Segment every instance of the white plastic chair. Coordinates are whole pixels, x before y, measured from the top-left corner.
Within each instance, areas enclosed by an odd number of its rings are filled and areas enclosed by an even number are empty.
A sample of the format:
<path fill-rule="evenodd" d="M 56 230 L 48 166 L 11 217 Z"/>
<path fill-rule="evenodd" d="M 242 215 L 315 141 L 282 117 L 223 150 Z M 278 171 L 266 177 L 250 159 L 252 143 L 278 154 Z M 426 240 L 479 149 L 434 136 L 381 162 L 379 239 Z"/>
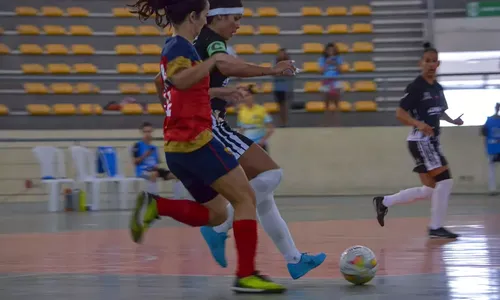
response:
<path fill-rule="evenodd" d="M 70 184 L 72 191 L 75 187 L 75 180 L 66 177 L 66 170 L 64 152 L 60 149 L 50 146 L 36 146 L 32 150 L 40 166 L 41 182 L 49 188 L 48 194 L 49 192 L 48 211 L 51 212 L 55 212 L 61 210 L 60 203 L 60 189 L 63 184 Z"/>
<path fill-rule="evenodd" d="M 85 191 L 91 190 L 87 195 L 90 195 L 92 210 L 100 210 L 100 191 L 101 183 L 112 183 L 116 189 L 116 195 L 119 205 L 119 209 L 126 209 L 127 197 L 129 189 L 129 183 L 136 181 L 144 181 L 140 178 L 130 177 L 125 177 L 123 174 L 120 166 L 118 153 L 116 153 L 114 163 L 118 169 L 115 176 L 98 177 L 96 172 L 97 158 L 95 153 L 87 148 L 80 146 L 71 146 L 70 150 L 72 154 L 73 163 L 77 172 L 77 181 L 84 183 Z"/>

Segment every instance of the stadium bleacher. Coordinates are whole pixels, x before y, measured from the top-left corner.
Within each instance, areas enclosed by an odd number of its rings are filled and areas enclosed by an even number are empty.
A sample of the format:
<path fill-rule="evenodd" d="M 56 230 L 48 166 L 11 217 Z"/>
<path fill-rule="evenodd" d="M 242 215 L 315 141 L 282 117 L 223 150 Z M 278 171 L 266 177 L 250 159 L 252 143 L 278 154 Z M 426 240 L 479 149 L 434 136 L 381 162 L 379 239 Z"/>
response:
<path fill-rule="evenodd" d="M 41 6 L 37 2 L 25 0 L 2 5 L 2 42 L 0 46 L 0 77 L 6 79 L 0 85 L 0 91 L 5 97 L 3 113 L 56 114 L 84 113 L 78 106 L 97 107 L 102 114 L 102 107 L 111 101 L 119 101 L 130 94 L 140 103 L 156 103 L 151 79 L 158 70 L 158 55 L 165 37 L 171 34 L 171 30 L 157 28 L 152 20 L 142 23 L 121 4 L 111 1 L 92 2 L 74 1 L 67 7 L 67 3 L 49 2 Z M 383 111 L 392 109 L 406 82 L 414 75 L 400 77 L 400 73 L 416 73 L 423 36 L 422 8 L 418 1 L 395 1 L 343 0 L 332 3 L 322 1 L 294 2 L 246 1 L 245 17 L 237 34 L 230 42 L 239 56 L 252 62 L 263 64 L 272 63 L 279 48 L 286 47 L 304 73 L 295 79 L 295 100 L 302 103 L 306 111 L 316 112 L 324 110 L 319 90 L 321 80 L 317 60 L 327 42 L 337 42 L 345 62 L 343 69 L 345 93 L 342 98 L 341 111 Z M 260 93 L 259 102 L 272 103 L 272 78 L 251 81 L 257 83 Z M 137 109 L 123 108 L 122 113 L 137 114 Z M 277 109 L 271 104 L 266 104 L 272 112 Z M 152 112 L 145 107 L 140 113 Z"/>

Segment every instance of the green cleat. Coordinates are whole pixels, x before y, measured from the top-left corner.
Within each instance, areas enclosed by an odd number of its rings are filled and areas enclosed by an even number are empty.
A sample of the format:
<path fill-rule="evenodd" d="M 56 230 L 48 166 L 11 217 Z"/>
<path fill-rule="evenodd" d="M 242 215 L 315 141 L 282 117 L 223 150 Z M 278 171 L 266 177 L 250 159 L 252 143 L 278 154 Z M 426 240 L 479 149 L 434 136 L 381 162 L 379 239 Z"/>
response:
<path fill-rule="evenodd" d="M 232 288 L 235 293 L 263 294 L 278 294 L 283 293 L 287 290 L 284 286 L 274 282 L 266 276 L 260 275 L 257 271 L 252 275 L 247 277 L 241 278 L 237 278 Z"/>
<path fill-rule="evenodd" d="M 155 198 L 150 194 L 146 192 L 140 192 L 136 198 L 136 202 L 130 221 L 130 231 L 133 241 L 137 243 L 141 243 L 145 232 L 159 216 L 157 211 L 157 207 Z M 141 213 L 144 208 L 145 210 L 141 222 Z"/>

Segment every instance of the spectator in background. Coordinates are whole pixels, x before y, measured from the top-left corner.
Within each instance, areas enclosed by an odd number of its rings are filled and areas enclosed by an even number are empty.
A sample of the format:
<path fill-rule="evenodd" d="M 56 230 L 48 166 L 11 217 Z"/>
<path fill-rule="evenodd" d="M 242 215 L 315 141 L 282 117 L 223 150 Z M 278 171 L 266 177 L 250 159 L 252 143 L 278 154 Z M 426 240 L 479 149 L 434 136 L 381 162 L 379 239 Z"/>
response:
<path fill-rule="evenodd" d="M 141 126 L 140 129 L 143 135 L 141 140 L 134 144 L 132 151 L 133 161 L 135 165 L 135 176 L 148 180 L 147 192 L 156 195 L 158 194 L 158 190 L 156 182 L 157 178 L 162 178 L 165 180 L 177 179 L 170 171 L 159 167 L 160 161 L 157 148 L 156 146 L 152 144 L 153 136 L 152 138 L 153 129 L 152 124 L 148 122 L 144 122 Z"/>
<path fill-rule="evenodd" d="M 318 61 L 319 66 L 323 75 L 323 84 L 321 90 L 324 94 L 325 108 L 327 113 L 332 102 L 338 109 L 342 87 L 341 82 L 337 79 L 341 71 L 342 61 L 341 57 L 339 55 L 337 47 L 334 43 L 328 43 L 325 47 L 322 57 L 319 58 Z"/>
<path fill-rule="evenodd" d="M 238 113 L 237 123 L 239 128 L 240 133 L 244 135 L 259 145 L 268 152 L 268 140 L 274 132 L 274 127 L 272 123 L 272 117 L 268 114 L 263 106 L 255 103 L 254 98 L 255 91 L 253 86 L 249 86 L 244 95 L 243 105 L 240 106 Z"/>
<path fill-rule="evenodd" d="M 279 113 L 281 121 L 281 126 L 286 127 L 288 123 L 288 101 L 292 99 L 293 93 L 293 77 L 289 76 L 274 76 L 274 92 L 275 100 L 279 105 L 280 109 Z M 281 48 L 278 52 L 275 63 L 285 60 L 290 60 L 290 57 L 285 48 Z"/>
<path fill-rule="evenodd" d="M 488 156 L 489 164 L 489 181 L 488 186 L 489 190 L 492 195 L 497 195 L 496 184 L 496 180 L 494 164 L 500 162 L 500 117 L 499 113 L 500 109 L 500 103 L 497 103 L 495 107 L 495 114 L 487 119 L 486 123 L 483 126 L 481 132 L 485 138 L 485 142 Z"/>

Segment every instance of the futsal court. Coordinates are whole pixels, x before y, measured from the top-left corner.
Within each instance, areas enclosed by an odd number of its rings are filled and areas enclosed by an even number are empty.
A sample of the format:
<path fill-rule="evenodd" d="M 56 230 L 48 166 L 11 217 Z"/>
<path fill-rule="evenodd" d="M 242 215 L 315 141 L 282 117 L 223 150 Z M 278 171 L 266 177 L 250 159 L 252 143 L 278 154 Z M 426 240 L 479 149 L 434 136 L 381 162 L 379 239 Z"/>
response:
<path fill-rule="evenodd" d="M 446 242 L 427 239 L 426 233 L 429 211 L 429 202 L 423 202 L 391 208 L 386 219 L 386 227 L 380 228 L 375 219 L 370 197 L 314 197 L 278 198 L 278 205 L 301 251 L 316 252 L 324 251 L 329 255 L 324 264 L 297 282 L 289 279 L 284 260 L 262 230 L 259 237 L 258 268 L 286 285 L 290 289 L 284 295 L 235 295 L 229 290 L 235 265 L 234 238 L 228 238 L 228 269 L 220 269 L 213 260 L 197 228 L 188 228 L 168 219 L 161 220 L 151 229 L 142 245 L 136 245 L 130 240 L 127 229 L 129 211 L 107 211 L 88 213 L 46 213 L 42 204 L 1 204 L 0 213 L 0 299 L 74 300 L 115 299 L 195 299 L 214 300 L 237 299 L 303 299 L 314 300 L 349 299 L 500 299 L 500 199 L 495 197 L 472 195 L 455 195 L 451 198 L 447 226 L 463 236 L 456 242 Z M 343 250 L 357 243 L 371 248 L 377 256 L 379 268 L 376 278 L 366 286 L 353 286 L 340 277 L 338 261 Z"/>

